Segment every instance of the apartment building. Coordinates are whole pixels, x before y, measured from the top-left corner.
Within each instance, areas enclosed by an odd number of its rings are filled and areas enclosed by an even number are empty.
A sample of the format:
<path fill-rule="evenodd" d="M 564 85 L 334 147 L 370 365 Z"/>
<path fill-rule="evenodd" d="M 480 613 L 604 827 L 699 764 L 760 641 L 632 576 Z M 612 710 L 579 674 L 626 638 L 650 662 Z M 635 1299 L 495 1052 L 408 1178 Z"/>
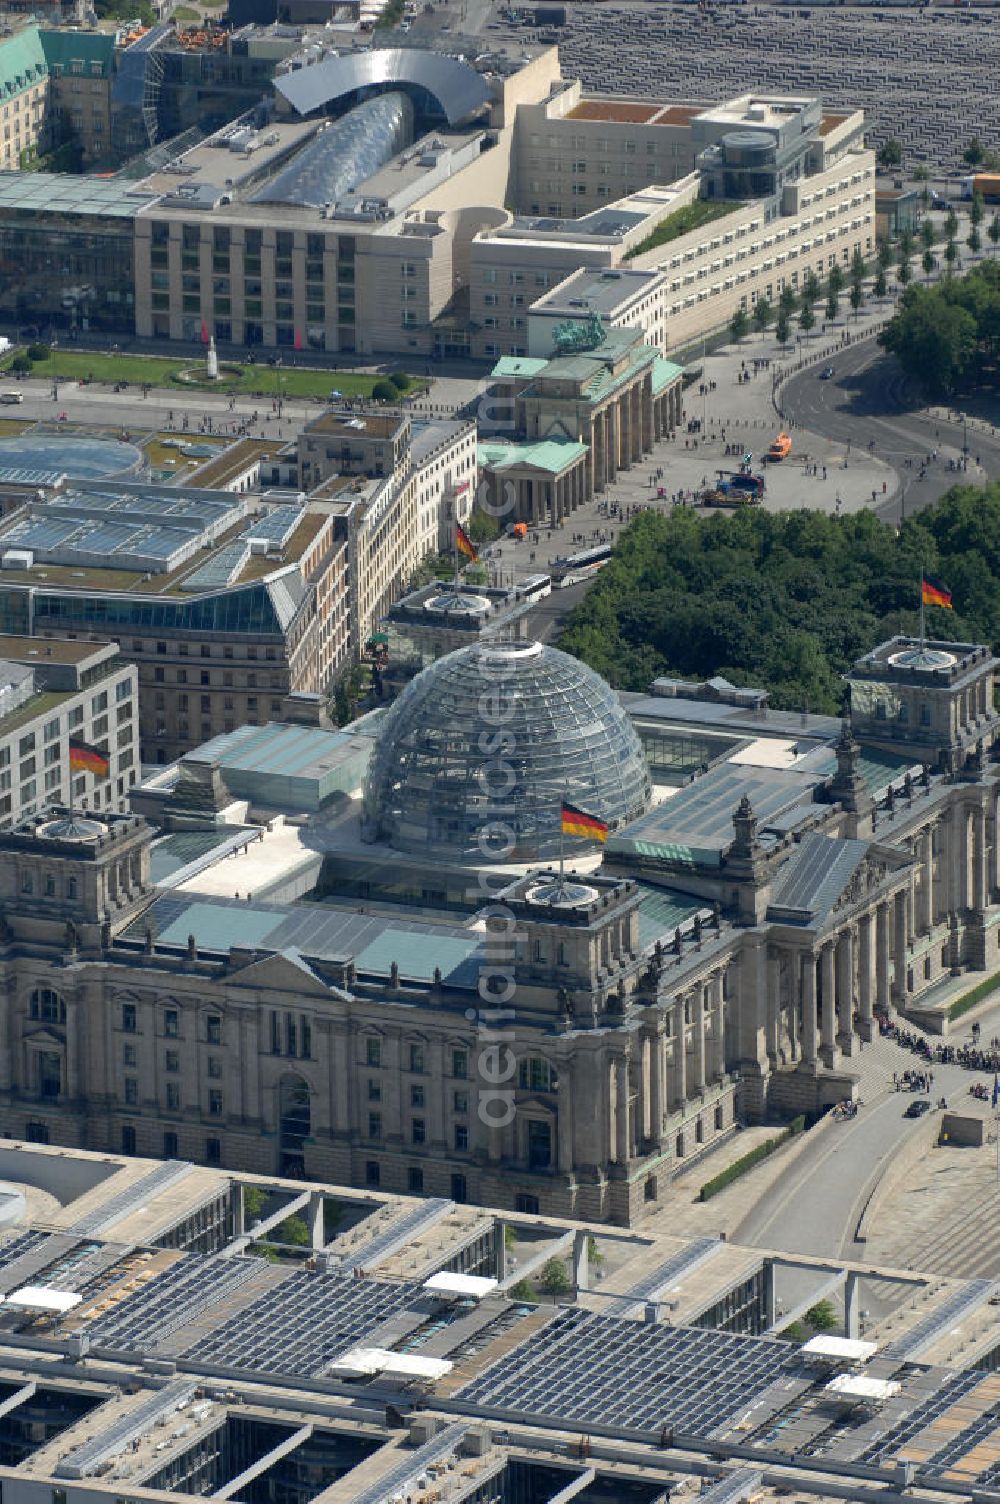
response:
<path fill-rule="evenodd" d="M 47 804 L 64 802 L 97 811 L 118 812 L 128 809 L 128 794 L 139 775 L 139 731 L 138 674 L 135 666 L 124 659 L 116 643 L 81 641 L 44 642 L 31 637 L 0 635 L 0 829 L 8 829 Z"/>
<path fill-rule="evenodd" d="M 5 171 L 16 171 L 47 151 L 50 141 L 51 119 L 48 66 L 38 27 L 28 26 L 0 40 L 0 123 L 3 127 L 0 145 L 0 166 Z"/>

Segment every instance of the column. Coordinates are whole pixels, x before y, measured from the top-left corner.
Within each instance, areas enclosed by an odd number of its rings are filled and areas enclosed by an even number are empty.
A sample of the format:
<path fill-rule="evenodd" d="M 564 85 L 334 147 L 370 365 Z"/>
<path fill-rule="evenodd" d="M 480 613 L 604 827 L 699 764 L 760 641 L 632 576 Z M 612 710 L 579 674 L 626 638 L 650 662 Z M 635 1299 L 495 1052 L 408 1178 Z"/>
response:
<path fill-rule="evenodd" d="M 968 867 L 968 819 L 966 809 L 960 805 L 952 811 L 949 827 L 949 847 L 951 874 L 951 883 L 950 908 L 958 912 L 967 907 L 966 879 Z"/>
<path fill-rule="evenodd" d="M 623 1056 L 615 1059 L 616 1111 L 616 1159 L 618 1163 L 624 1165 L 628 1163 L 630 1156 L 629 1105 L 629 1071 L 627 1058 Z"/>
<path fill-rule="evenodd" d="M 713 1079 L 721 1081 L 724 1077 L 726 1072 L 725 1041 L 725 1020 L 724 979 L 722 973 L 717 973 L 713 980 L 713 1004 L 712 1008 L 714 1055 Z"/>
<path fill-rule="evenodd" d="M 934 854 L 933 829 L 930 827 L 925 830 L 923 837 L 923 919 L 925 931 L 929 932 L 934 928 L 934 881 L 933 874 Z"/>
<path fill-rule="evenodd" d="M 852 1053 L 853 1029 L 852 1017 L 853 1011 L 853 937 L 850 930 L 846 930 L 839 938 L 836 956 L 837 1014 L 838 1018 L 838 1042 L 843 1050 L 848 1054 Z"/>
<path fill-rule="evenodd" d="M 693 994 L 692 1005 L 694 1011 L 693 1030 L 694 1065 L 694 1089 L 699 1092 L 703 1091 L 706 1085 L 705 1064 L 705 987 L 698 984 Z"/>
<path fill-rule="evenodd" d="M 675 1002 L 673 1013 L 675 1105 L 683 1109 L 687 1099 L 686 1058 L 686 1034 L 684 1000 L 680 998 Z"/>
<path fill-rule="evenodd" d="M 893 948 L 894 970 L 894 995 L 899 1002 L 905 1001 L 906 993 L 907 945 L 907 929 L 906 892 L 896 893 L 894 904 L 894 931 Z"/>
<path fill-rule="evenodd" d="M 822 979 L 821 995 L 822 1009 L 821 1035 L 824 1063 L 828 1066 L 832 1066 L 836 1056 L 836 984 L 835 947 L 833 943 L 829 943 L 823 947 L 821 955 Z"/>
<path fill-rule="evenodd" d="M 637 1124 L 637 1136 L 645 1142 L 651 1138 L 651 1115 L 649 1086 L 651 1071 L 652 1042 L 648 1034 L 644 1033 L 640 1036 L 639 1047 L 639 1098 Z"/>
<path fill-rule="evenodd" d="M 356 1037 L 351 1034 L 349 1020 L 338 1020 L 333 1023 L 329 1031 L 329 1062 L 326 1074 L 329 1082 L 332 1100 L 332 1126 L 335 1133 L 347 1135 L 352 1128 L 350 1085 L 352 1078 L 356 1078 L 356 1073 L 350 1066 L 351 1052 L 357 1048 Z"/>
<path fill-rule="evenodd" d="M 878 906 L 876 917 L 876 1002 L 880 1011 L 888 1011 L 891 1003 L 890 984 L 890 946 L 889 923 L 889 903 L 883 903 Z"/>
<path fill-rule="evenodd" d="M 873 936 L 872 916 L 868 914 L 862 916 L 859 922 L 858 941 L 859 945 L 858 968 L 859 1029 L 862 1040 L 869 1041 L 873 1038 L 872 940 Z"/>
<path fill-rule="evenodd" d="M 801 967 L 802 1025 L 801 1043 L 803 1061 L 810 1066 L 815 1064 L 817 1056 L 816 970 L 815 958 L 811 951 L 803 955 Z"/>
<path fill-rule="evenodd" d="M 987 886 L 986 857 L 987 853 L 986 836 L 986 821 L 985 812 L 981 805 L 973 810 L 973 839 L 972 862 L 973 883 L 972 906 L 977 913 L 981 913 L 986 906 Z"/>
<path fill-rule="evenodd" d="M 654 1144 L 661 1145 L 663 1140 L 664 1094 L 664 1038 L 661 1024 L 657 1026 L 651 1037 L 650 1044 L 651 1057 L 650 1070 L 650 1136 Z"/>
<path fill-rule="evenodd" d="M 856 1272 L 849 1272 L 846 1277 L 845 1286 L 845 1334 L 848 1339 L 856 1340 L 859 1336 L 859 1302 L 858 1295 L 859 1277 Z"/>
<path fill-rule="evenodd" d="M 65 998 L 66 1010 L 65 1039 L 65 1093 L 70 1103 L 75 1103 L 80 1095 L 78 1039 L 80 1008 L 76 999 L 68 996 Z"/>
<path fill-rule="evenodd" d="M 574 1162 L 573 1085 L 572 1058 L 568 1055 L 559 1059 L 559 1084 L 557 1126 L 557 1154 L 559 1171 L 563 1174 L 571 1174 Z"/>
<path fill-rule="evenodd" d="M 584 1230 L 577 1230 L 574 1237 L 573 1258 L 573 1281 L 577 1292 L 589 1289 L 589 1249 L 590 1235 Z"/>
<path fill-rule="evenodd" d="M 765 1042 L 767 1054 L 772 1065 L 777 1062 L 779 1047 L 780 981 L 780 957 L 776 951 L 768 955 Z"/>

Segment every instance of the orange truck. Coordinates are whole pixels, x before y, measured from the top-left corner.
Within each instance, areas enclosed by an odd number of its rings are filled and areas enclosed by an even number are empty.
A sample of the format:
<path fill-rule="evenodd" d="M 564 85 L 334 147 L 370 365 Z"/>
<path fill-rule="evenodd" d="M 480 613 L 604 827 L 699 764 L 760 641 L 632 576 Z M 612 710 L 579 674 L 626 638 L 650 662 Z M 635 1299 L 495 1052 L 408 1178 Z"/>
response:
<path fill-rule="evenodd" d="M 792 442 L 790 436 L 785 432 L 780 432 L 773 441 L 765 457 L 770 462 L 780 462 L 788 456 L 792 448 Z"/>

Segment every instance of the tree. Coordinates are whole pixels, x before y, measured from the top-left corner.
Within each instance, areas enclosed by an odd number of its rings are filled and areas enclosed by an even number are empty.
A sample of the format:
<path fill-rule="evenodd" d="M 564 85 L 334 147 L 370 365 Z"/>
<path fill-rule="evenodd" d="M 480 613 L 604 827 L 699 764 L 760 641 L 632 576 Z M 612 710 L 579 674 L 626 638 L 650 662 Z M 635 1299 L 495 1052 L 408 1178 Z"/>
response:
<path fill-rule="evenodd" d="M 827 282 L 828 293 L 839 294 L 843 288 L 844 284 L 844 275 L 840 265 L 835 263 L 830 269 Z"/>
<path fill-rule="evenodd" d="M 1000 241 L 1000 211 L 993 216 L 988 229 L 988 234 L 993 247 L 993 251 L 995 256 L 997 246 Z"/>
<path fill-rule="evenodd" d="M 911 278 L 911 267 L 908 259 L 901 256 L 896 271 L 896 278 L 901 287 L 905 289 Z"/>
<path fill-rule="evenodd" d="M 557 1257 L 552 1257 L 543 1265 L 539 1279 L 539 1285 L 544 1293 L 554 1296 L 568 1294 L 573 1287 L 564 1261 Z"/>
<path fill-rule="evenodd" d="M 862 283 L 859 281 L 853 283 L 850 292 L 850 302 L 856 318 L 864 301 L 864 291 Z"/>
<path fill-rule="evenodd" d="M 893 253 L 892 248 L 888 240 L 879 240 L 877 248 L 877 267 L 883 271 L 887 271 L 891 265 L 893 260 Z"/>
<path fill-rule="evenodd" d="M 974 192 L 972 198 L 969 213 L 970 224 L 974 227 L 978 228 L 982 223 L 985 213 L 984 198 L 980 192 Z"/>
<path fill-rule="evenodd" d="M 915 242 L 913 233 L 909 228 L 905 228 L 900 235 L 898 241 L 899 254 L 907 259 L 911 258 L 913 254 Z"/>
<path fill-rule="evenodd" d="M 916 288 L 905 295 L 902 307 L 879 337 L 883 347 L 896 355 L 904 369 L 931 394 L 950 395 L 974 367 L 977 349 L 978 328 L 976 320 L 967 309 L 956 304 L 950 287 Z"/>
<path fill-rule="evenodd" d="M 587 1247 L 588 1263 L 591 1269 L 596 1271 L 602 1269 L 606 1263 L 606 1258 L 595 1237 L 590 1234 L 587 1241 Z"/>
<path fill-rule="evenodd" d="M 985 149 L 979 137 L 974 135 L 969 141 L 963 152 L 963 161 L 971 167 L 976 167 L 982 164 L 985 156 Z"/>
<path fill-rule="evenodd" d="M 851 262 L 850 273 L 852 282 L 863 282 L 868 274 L 868 269 L 866 261 L 859 247 L 856 247 Z"/>
<path fill-rule="evenodd" d="M 311 1243 L 311 1238 L 309 1226 L 303 1218 L 292 1215 L 278 1224 L 270 1236 L 274 1242 L 287 1244 L 298 1247 L 308 1247 Z"/>
<path fill-rule="evenodd" d="M 803 303 L 815 304 L 820 295 L 820 287 L 815 272 L 808 270 L 803 278 L 801 297 Z"/>
<path fill-rule="evenodd" d="M 797 304 L 797 298 L 794 290 L 787 282 L 782 288 L 780 292 L 778 302 L 779 310 L 789 316 L 795 311 Z"/>
<path fill-rule="evenodd" d="M 740 306 L 732 315 L 729 325 L 730 336 L 735 343 L 739 343 L 747 334 L 749 330 L 749 320 L 746 310 Z"/>
<path fill-rule="evenodd" d="M 779 346 L 783 348 L 788 344 L 790 336 L 790 321 L 788 312 L 783 308 L 778 311 L 775 327 L 775 333 Z"/>
<path fill-rule="evenodd" d="M 925 219 L 922 224 L 920 230 L 920 236 L 921 242 L 925 251 L 931 250 L 935 244 L 937 238 L 935 229 L 933 224 L 929 219 Z"/>
<path fill-rule="evenodd" d="M 372 396 L 376 401 L 385 402 L 394 402 L 398 400 L 399 392 L 391 380 L 381 379 L 374 383 L 372 390 Z"/>
<path fill-rule="evenodd" d="M 809 333 L 815 325 L 815 318 L 812 306 L 810 302 L 804 301 L 799 316 L 799 326 L 803 333 L 808 337 Z"/>
<path fill-rule="evenodd" d="M 828 292 L 825 307 L 825 316 L 828 322 L 832 322 L 837 318 L 839 307 L 839 296 L 837 291 L 831 286 Z"/>
<path fill-rule="evenodd" d="M 832 1330 L 838 1323 L 835 1311 L 831 1303 L 827 1300 L 821 1300 L 806 1311 L 805 1319 L 817 1332 L 827 1332 Z"/>
<path fill-rule="evenodd" d="M 522 1278 L 509 1289 L 509 1298 L 513 1301 L 525 1304 L 538 1304 L 538 1294 L 526 1278 Z"/>
<path fill-rule="evenodd" d="M 937 263 L 932 251 L 928 249 L 924 253 L 922 259 L 922 268 L 929 281 L 931 275 L 935 268 Z"/>
<path fill-rule="evenodd" d="M 878 165 L 887 170 L 901 165 L 903 157 L 902 144 L 895 138 L 888 138 L 879 149 L 877 156 Z"/>
<path fill-rule="evenodd" d="M 757 300 L 753 310 L 753 322 L 757 330 L 763 335 L 775 315 L 771 304 L 765 296 Z"/>
<path fill-rule="evenodd" d="M 473 543 L 488 543 L 493 541 L 499 536 L 500 526 L 498 519 L 477 507 L 471 513 L 466 526 L 466 530 Z"/>
<path fill-rule="evenodd" d="M 947 240 L 953 240 L 957 234 L 958 228 L 958 220 L 953 208 L 950 208 L 944 222 L 944 229 Z"/>
<path fill-rule="evenodd" d="M 267 1194 L 262 1188 L 246 1184 L 243 1188 L 243 1208 L 245 1224 L 250 1224 L 259 1219 L 267 1199 Z"/>
<path fill-rule="evenodd" d="M 29 374 L 32 368 L 32 361 L 26 352 L 18 352 L 9 363 L 8 370 L 15 374 Z"/>
<path fill-rule="evenodd" d="M 885 269 L 880 268 L 875 276 L 873 287 L 875 297 L 880 300 L 887 296 L 887 281 Z"/>
<path fill-rule="evenodd" d="M 982 241 L 979 229 L 975 225 L 971 229 L 966 241 L 966 245 L 973 255 L 978 255 L 982 247 Z"/>
<path fill-rule="evenodd" d="M 389 379 L 398 392 L 405 393 L 409 388 L 411 384 L 411 378 L 407 373 L 401 370 L 396 370 L 390 374 Z"/>
<path fill-rule="evenodd" d="M 959 254 L 957 245 L 954 239 L 949 238 L 944 249 L 944 258 L 950 275 L 953 270 Z"/>

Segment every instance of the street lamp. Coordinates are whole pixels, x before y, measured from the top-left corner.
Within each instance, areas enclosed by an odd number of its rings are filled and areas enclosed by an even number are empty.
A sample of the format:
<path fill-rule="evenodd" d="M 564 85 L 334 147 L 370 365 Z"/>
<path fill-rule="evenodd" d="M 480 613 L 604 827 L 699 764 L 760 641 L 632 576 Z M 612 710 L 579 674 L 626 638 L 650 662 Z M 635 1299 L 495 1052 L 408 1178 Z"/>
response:
<path fill-rule="evenodd" d="M 967 414 L 962 413 L 963 431 L 963 455 L 966 471 L 967 465 L 969 449 L 968 448 L 968 421 Z"/>

